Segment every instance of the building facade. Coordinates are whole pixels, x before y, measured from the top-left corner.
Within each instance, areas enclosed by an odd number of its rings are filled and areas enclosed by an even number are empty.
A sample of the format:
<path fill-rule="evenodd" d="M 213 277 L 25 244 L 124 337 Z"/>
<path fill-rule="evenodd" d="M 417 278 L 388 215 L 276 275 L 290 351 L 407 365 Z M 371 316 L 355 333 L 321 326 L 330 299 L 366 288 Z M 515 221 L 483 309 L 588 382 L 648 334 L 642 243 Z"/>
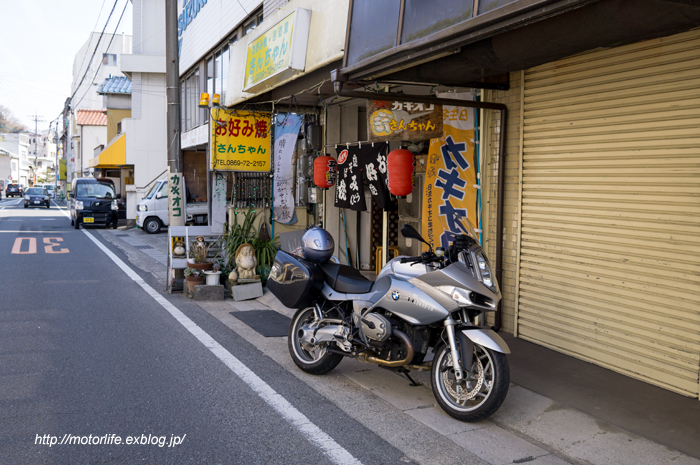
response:
<path fill-rule="evenodd" d="M 67 102 L 70 121 L 68 127 L 68 133 L 65 137 L 65 155 L 67 166 L 68 184 L 75 177 L 88 176 L 92 175 L 94 170 L 89 165 L 89 160 L 93 157 L 96 147 L 107 145 L 106 133 L 91 126 L 87 129 L 88 140 L 81 140 L 79 127 L 83 125 L 78 122 L 77 114 L 78 110 L 95 111 L 104 111 L 104 97 L 97 93 L 98 86 L 110 75 L 121 75 L 118 65 L 120 55 L 131 53 L 132 47 L 132 36 L 120 34 L 101 34 L 93 31 L 86 42 L 76 54 L 74 59 L 70 101 Z"/>
<path fill-rule="evenodd" d="M 480 88 L 480 100 L 504 107 L 506 119 L 499 110 L 480 110 L 484 243 L 493 258 L 502 248 L 499 264 L 503 297 L 500 314 L 488 321 L 524 339 L 697 399 L 700 386 L 700 306 L 698 268 L 700 264 L 698 174 L 698 115 L 692 108 L 698 85 L 698 5 L 660 0 L 629 3 L 613 0 L 586 2 L 527 1 L 482 1 L 426 13 L 417 2 L 387 2 L 380 17 L 395 20 L 397 34 L 388 36 L 372 30 L 371 24 L 378 11 L 372 2 L 353 0 L 346 60 L 336 76 L 339 85 L 369 81 L 410 82 L 429 88 L 440 85 Z M 432 27 L 422 27 L 417 18 L 432 18 Z"/>

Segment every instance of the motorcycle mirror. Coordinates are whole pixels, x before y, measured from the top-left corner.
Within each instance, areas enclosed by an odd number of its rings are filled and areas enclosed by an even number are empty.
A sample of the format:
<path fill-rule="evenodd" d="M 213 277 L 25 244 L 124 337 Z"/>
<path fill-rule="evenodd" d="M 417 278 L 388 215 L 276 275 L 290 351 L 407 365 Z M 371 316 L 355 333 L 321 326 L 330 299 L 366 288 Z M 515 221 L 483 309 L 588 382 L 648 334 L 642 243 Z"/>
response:
<path fill-rule="evenodd" d="M 422 236 L 417 232 L 415 228 L 408 224 L 404 224 L 401 228 L 401 233 L 403 237 L 408 238 L 416 239 L 430 246 L 430 244 L 422 238 Z"/>

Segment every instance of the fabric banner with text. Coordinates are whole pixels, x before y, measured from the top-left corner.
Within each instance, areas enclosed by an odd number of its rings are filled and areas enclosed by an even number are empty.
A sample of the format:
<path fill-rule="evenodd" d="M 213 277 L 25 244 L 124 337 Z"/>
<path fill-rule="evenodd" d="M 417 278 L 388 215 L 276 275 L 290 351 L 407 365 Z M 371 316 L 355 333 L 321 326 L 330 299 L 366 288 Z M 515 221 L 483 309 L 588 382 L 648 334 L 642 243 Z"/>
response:
<path fill-rule="evenodd" d="M 387 187 L 387 177 L 386 158 L 389 145 L 385 142 L 380 143 L 368 144 L 360 146 L 337 146 L 337 180 L 334 206 L 340 208 L 348 208 L 354 211 L 365 211 L 364 178 L 366 178 L 369 189 L 374 200 L 379 208 L 391 211 L 396 210 L 396 202 L 392 199 Z"/>
<path fill-rule="evenodd" d="M 426 172 L 422 213 L 422 236 L 434 247 L 448 247 L 456 235 L 469 234 L 465 221 L 471 222 L 472 226 L 477 227 L 477 182 L 474 161 L 475 116 L 474 109 L 461 107 L 443 106 L 443 137 L 439 139 L 431 139 Z M 451 95 L 457 98 L 470 99 L 472 94 Z"/>
<path fill-rule="evenodd" d="M 293 155 L 296 147 L 297 139 L 302 122 L 302 118 L 295 114 L 277 114 L 274 129 L 274 221 L 285 224 L 292 224 L 298 222 L 295 211 L 295 200 L 293 194 L 295 184 Z"/>

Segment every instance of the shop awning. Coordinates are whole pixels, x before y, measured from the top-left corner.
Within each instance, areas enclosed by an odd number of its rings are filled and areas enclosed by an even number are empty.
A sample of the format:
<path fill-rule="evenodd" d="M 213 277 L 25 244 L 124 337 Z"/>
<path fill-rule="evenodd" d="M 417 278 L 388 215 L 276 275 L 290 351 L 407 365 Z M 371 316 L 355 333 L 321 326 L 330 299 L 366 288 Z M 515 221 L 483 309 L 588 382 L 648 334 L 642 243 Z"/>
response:
<path fill-rule="evenodd" d="M 89 166 L 92 168 L 116 168 L 126 164 L 126 158 L 125 154 L 126 144 L 126 134 L 123 134 L 114 140 L 96 157 L 89 160 Z"/>

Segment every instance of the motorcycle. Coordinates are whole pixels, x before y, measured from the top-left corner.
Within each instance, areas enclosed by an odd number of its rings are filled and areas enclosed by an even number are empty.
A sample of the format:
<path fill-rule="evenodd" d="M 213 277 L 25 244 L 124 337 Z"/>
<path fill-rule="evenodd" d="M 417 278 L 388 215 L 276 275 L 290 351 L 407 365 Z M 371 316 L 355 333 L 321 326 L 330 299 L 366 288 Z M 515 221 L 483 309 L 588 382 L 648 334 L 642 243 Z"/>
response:
<path fill-rule="evenodd" d="M 465 422 L 479 421 L 495 413 L 502 404 L 509 390 L 510 376 L 506 355 L 511 352 L 503 339 L 490 328 L 476 324 L 477 318 L 485 312 L 494 312 L 501 298 L 501 293 L 485 253 L 476 239 L 476 234 L 468 222 L 464 222 L 469 234 L 458 235 L 447 250 L 439 247 L 434 250 L 410 224 L 401 228 L 402 236 L 428 244 L 429 250 L 416 257 L 399 256 L 388 262 L 372 282 L 355 269 L 330 260 L 335 245 L 327 230 L 311 227 L 302 238 L 302 257 L 278 250 L 266 286 L 285 306 L 297 309 L 289 329 L 288 348 L 294 363 L 305 372 L 319 375 L 332 371 L 345 356 L 401 373 L 415 385 L 411 371 L 430 371 L 431 387 L 438 404 L 450 416 Z M 432 348 L 432 360 L 425 360 Z"/>

